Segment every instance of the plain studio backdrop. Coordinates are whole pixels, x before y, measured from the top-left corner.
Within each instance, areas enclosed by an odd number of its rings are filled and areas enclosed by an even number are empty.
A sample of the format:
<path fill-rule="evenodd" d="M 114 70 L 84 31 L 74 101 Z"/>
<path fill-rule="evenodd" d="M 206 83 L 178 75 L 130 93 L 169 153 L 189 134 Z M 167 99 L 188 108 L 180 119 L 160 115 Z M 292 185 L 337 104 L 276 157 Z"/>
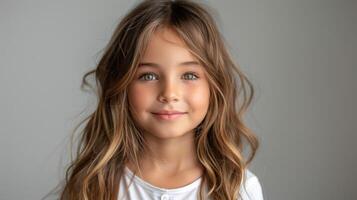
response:
<path fill-rule="evenodd" d="M 218 1 L 203 1 L 216 10 L 214 15 L 234 57 L 255 86 L 256 97 L 247 116 L 247 123 L 259 137 L 261 146 L 250 168 L 258 177 L 261 182 L 265 199 L 272 200 L 322 199 L 320 200 L 356 199 L 357 157 L 356 105 L 357 101 L 357 0 L 232 0 Z M 90 1 L 0 0 L 0 7 L 0 159 L 0 200 L 38 200 L 53 188 L 63 176 L 69 160 L 69 136 L 75 125 L 89 113 L 95 104 L 95 98 L 92 94 L 81 91 L 79 87 L 83 74 L 94 67 L 97 63 L 107 42 L 120 18 L 134 5 L 135 1 L 123 0 Z"/>

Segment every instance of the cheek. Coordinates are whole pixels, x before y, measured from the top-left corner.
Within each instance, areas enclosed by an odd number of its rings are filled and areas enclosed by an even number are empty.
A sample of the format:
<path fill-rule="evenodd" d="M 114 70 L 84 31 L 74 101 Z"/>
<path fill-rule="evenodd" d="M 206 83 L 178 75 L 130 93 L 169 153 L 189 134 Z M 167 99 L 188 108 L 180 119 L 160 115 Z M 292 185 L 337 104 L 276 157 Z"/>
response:
<path fill-rule="evenodd" d="M 130 103 L 131 107 L 134 111 L 139 112 L 145 110 L 153 97 L 153 92 L 144 87 L 140 87 L 139 85 L 133 85 L 129 87 L 128 92 L 128 100 Z"/>
<path fill-rule="evenodd" d="M 207 83 L 205 83 L 197 87 L 191 88 L 188 94 L 189 94 L 188 99 L 189 97 L 189 101 L 193 108 L 197 110 L 200 110 L 205 113 L 208 108 L 210 93 L 209 88 Z"/>

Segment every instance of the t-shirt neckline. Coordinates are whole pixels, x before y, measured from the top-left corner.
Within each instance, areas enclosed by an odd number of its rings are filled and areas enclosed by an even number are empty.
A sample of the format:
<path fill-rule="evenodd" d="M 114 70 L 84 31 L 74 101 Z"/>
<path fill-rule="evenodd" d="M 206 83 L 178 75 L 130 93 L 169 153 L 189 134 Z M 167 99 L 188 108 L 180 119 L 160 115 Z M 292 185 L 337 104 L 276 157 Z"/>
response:
<path fill-rule="evenodd" d="M 201 182 L 202 178 L 201 176 L 192 182 L 184 186 L 176 188 L 169 188 L 171 189 L 159 187 L 153 185 L 142 179 L 138 176 L 134 175 L 132 171 L 126 166 L 125 167 L 126 174 L 130 179 L 133 175 L 134 176 L 133 179 L 136 183 L 149 190 L 153 192 L 167 193 L 174 194 L 186 192 L 198 187 Z"/>

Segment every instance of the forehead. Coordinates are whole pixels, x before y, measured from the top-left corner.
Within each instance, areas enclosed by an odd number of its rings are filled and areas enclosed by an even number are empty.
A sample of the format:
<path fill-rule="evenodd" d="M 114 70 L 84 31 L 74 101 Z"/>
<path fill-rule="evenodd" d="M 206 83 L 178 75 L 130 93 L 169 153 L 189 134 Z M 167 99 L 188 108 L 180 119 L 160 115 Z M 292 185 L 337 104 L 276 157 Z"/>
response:
<path fill-rule="evenodd" d="M 167 28 L 160 28 L 152 33 L 148 41 L 146 49 L 141 59 L 142 62 L 161 62 L 166 64 L 173 63 L 180 63 L 190 61 L 198 61 L 192 54 L 189 49 L 185 43 L 177 34 L 173 29 Z"/>
<path fill-rule="evenodd" d="M 141 67 L 149 67 L 158 68 L 162 67 L 161 64 L 157 63 L 149 62 L 140 62 L 138 67 L 140 68 Z M 182 67 L 186 66 L 199 67 L 201 66 L 199 62 L 195 61 L 184 61 L 186 62 L 182 62 L 177 65 L 178 66 L 182 66 Z"/>

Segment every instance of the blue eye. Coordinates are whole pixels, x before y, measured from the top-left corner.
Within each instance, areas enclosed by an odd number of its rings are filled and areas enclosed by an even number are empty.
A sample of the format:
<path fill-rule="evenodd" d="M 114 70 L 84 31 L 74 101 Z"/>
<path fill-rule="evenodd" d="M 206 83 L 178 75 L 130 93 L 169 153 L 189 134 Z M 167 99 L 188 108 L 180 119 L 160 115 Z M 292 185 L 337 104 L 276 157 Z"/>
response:
<path fill-rule="evenodd" d="M 143 80 L 144 77 L 144 81 L 148 81 L 149 80 L 145 79 L 145 77 L 149 77 L 149 75 L 155 75 L 152 73 L 145 73 L 138 78 L 141 80 Z"/>
<path fill-rule="evenodd" d="M 142 74 L 139 78 L 140 80 L 149 81 L 154 79 L 151 79 L 157 75 L 153 73 L 152 73 L 146 73 Z M 185 73 L 184 76 L 187 75 L 189 75 L 185 77 L 188 78 L 185 80 L 197 80 L 199 78 L 198 75 L 194 74 L 196 73 L 190 72 L 189 73 Z"/>
<path fill-rule="evenodd" d="M 191 78 L 189 78 L 189 80 L 195 80 L 199 78 L 198 77 L 196 74 L 191 72 L 190 73 L 186 73 L 185 75 L 192 75 L 187 77 L 191 77 Z M 193 77 L 193 78 L 192 78 Z"/>

